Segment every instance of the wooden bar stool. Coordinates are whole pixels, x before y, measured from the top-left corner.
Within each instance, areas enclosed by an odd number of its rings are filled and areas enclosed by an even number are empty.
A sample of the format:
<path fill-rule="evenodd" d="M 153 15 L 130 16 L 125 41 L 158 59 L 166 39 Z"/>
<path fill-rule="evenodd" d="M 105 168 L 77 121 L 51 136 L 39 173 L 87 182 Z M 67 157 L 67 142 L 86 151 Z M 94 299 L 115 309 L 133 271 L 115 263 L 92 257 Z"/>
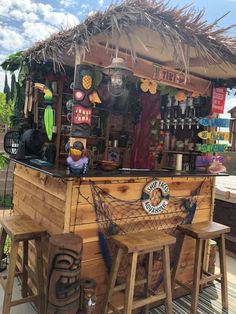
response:
<path fill-rule="evenodd" d="M 230 232 L 230 227 L 218 223 L 212 222 L 205 222 L 201 223 L 181 225 L 176 228 L 180 231 L 180 237 L 178 246 L 176 259 L 174 267 L 172 274 L 172 289 L 174 290 L 176 283 L 181 286 L 192 292 L 191 314 L 197 313 L 198 302 L 199 298 L 199 292 L 201 285 L 205 284 L 214 280 L 221 282 L 221 286 L 222 304 L 225 309 L 229 308 L 228 307 L 228 301 L 227 278 L 226 263 L 225 240 L 225 233 Z M 183 250 L 183 244 L 186 235 L 192 238 L 196 239 L 193 282 L 193 285 L 185 284 L 176 279 L 177 274 L 180 266 Z M 207 246 L 209 239 L 215 239 L 217 243 L 219 248 L 220 268 L 220 274 L 212 274 L 207 271 L 205 259 Z"/>
<path fill-rule="evenodd" d="M 11 241 L 10 259 L 7 276 L 0 276 L 0 282 L 5 290 L 3 306 L 3 314 L 10 314 L 10 307 L 29 302 L 37 302 L 39 313 L 41 314 L 45 313 L 44 293 L 43 282 L 43 271 L 42 248 L 42 237 L 46 234 L 46 230 L 43 228 L 30 218 L 24 215 L 16 215 L 18 216 L 5 217 L 0 219 L 0 223 L 2 226 L 0 242 L 0 259 L 2 258 L 4 245 L 7 235 L 10 237 Z M 37 287 L 37 295 L 29 295 L 27 286 L 28 278 L 28 240 L 35 240 L 36 254 L 35 280 Z M 17 275 L 22 275 L 22 299 L 12 301 L 12 297 L 14 278 Z M 22 272 L 23 273 L 15 273 L 16 267 L 17 255 L 20 242 L 23 242 Z"/>
<path fill-rule="evenodd" d="M 174 244 L 176 240 L 175 237 L 169 235 L 162 231 L 154 230 L 150 230 L 146 231 L 142 231 L 138 233 L 132 233 L 123 235 L 119 235 L 111 237 L 111 241 L 117 246 L 116 256 L 113 263 L 109 281 L 107 288 L 103 314 L 112 313 L 118 313 L 131 314 L 132 310 L 145 306 L 145 314 L 148 313 L 150 304 L 165 299 L 166 309 L 166 313 L 172 313 L 171 279 L 170 276 L 170 268 L 169 245 Z M 153 252 L 162 250 L 163 258 L 163 273 L 164 292 L 162 293 L 149 295 L 151 280 L 153 260 Z M 115 286 L 120 263 L 122 256 L 124 253 L 128 254 L 129 260 L 129 265 L 126 283 L 122 285 Z M 139 281 L 135 281 L 137 262 L 138 255 L 142 254 L 148 254 L 146 274 L 146 279 Z M 118 307 L 113 304 L 111 299 L 113 292 L 116 292 L 125 290 L 125 297 L 124 304 Z M 145 284 L 145 298 L 136 300 L 133 299 L 134 293 L 134 287 L 141 284 Z M 110 313 L 109 309 L 113 310 Z"/>

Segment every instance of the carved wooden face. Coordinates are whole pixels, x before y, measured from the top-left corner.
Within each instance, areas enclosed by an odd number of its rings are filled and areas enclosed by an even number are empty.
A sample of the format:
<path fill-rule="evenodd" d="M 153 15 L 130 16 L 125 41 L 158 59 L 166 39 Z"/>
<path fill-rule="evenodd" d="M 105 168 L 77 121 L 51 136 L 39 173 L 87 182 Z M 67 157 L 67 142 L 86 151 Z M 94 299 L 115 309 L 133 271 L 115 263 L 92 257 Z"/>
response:
<path fill-rule="evenodd" d="M 79 302 L 80 288 L 80 281 L 79 281 L 81 266 L 81 252 L 78 253 L 72 250 L 62 248 L 60 253 L 59 251 L 55 256 L 51 268 L 49 277 L 48 298 L 49 303 L 57 307 L 63 307 L 68 305 L 78 300 Z"/>
<path fill-rule="evenodd" d="M 74 89 L 73 93 L 74 97 L 74 104 L 72 112 L 72 136 L 82 136 L 86 137 L 90 135 L 91 116 L 92 112 L 92 104 L 90 100 L 90 96 L 92 92 L 93 88 L 93 84 L 94 70 L 92 66 L 86 65 L 81 64 L 76 66 Z"/>

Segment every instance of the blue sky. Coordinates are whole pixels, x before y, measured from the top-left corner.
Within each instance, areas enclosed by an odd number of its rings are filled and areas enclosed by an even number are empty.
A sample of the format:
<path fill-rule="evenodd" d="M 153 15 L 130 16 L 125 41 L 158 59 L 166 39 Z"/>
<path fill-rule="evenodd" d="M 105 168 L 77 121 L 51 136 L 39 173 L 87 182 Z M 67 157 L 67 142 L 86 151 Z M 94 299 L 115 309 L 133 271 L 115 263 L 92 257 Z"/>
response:
<path fill-rule="evenodd" d="M 32 0 L 0 0 L 0 62 L 10 53 L 30 47 L 36 41 L 46 38 L 52 33 L 66 28 L 75 25 L 81 21 L 87 16 L 98 10 L 104 10 L 109 4 L 110 0 L 88 0 L 84 1 L 68 0 L 56 0 L 52 1 L 42 0 L 39 2 Z M 224 19 L 219 22 L 219 26 L 227 26 L 236 23 L 236 0 L 197 0 L 193 1 L 185 0 L 170 0 L 170 5 L 182 6 L 191 3 L 197 10 L 205 8 L 205 19 L 210 22 L 220 17 L 229 11 L 231 11 Z M 0 91 L 2 90 L 4 73 L 0 71 Z M 231 35 L 236 36 L 236 27 L 231 31 Z"/>

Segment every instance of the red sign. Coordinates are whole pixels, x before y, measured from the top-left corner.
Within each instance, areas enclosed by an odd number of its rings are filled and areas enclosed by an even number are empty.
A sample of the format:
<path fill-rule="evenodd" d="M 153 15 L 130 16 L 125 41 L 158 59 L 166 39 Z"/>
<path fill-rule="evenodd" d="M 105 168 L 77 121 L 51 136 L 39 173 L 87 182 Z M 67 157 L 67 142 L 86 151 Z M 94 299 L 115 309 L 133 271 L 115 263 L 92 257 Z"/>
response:
<path fill-rule="evenodd" d="M 223 87 L 221 88 L 213 88 L 212 103 L 212 113 L 223 113 L 224 111 L 225 102 L 226 96 L 227 88 Z"/>

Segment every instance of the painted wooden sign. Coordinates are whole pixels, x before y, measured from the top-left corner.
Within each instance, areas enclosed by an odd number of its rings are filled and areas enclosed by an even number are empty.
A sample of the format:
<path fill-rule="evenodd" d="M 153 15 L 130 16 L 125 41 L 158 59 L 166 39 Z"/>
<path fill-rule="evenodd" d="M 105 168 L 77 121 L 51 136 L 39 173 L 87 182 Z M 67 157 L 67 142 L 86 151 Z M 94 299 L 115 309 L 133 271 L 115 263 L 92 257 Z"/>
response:
<path fill-rule="evenodd" d="M 228 146 L 225 144 L 196 144 L 196 149 L 201 152 L 205 153 L 218 152 L 216 153 L 220 152 L 224 152 L 227 148 Z"/>
<path fill-rule="evenodd" d="M 157 180 L 152 180 L 145 185 L 141 198 L 142 205 L 145 211 L 150 214 L 158 214 L 164 211 L 166 208 L 168 204 L 169 200 L 169 188 L 168 186 L 165 182 Z"/>
<path fill-rule="evenodd" d="M 203 131 L 198 133 L 198 137 L 205 140 L 214 140 L 212 141 L 221 140 L 228 141 L 229 139 L 229 132 L 213 132 Z"/>
<path fill-rule="evenodd" d="M 224 112 L 225 102 L 226 97 L 227 89 L 226 87 L 221 87 L 219 88 L 213 88 L 212 99 L 212 112 L 215 113 L 222 113 Z"/>
<path fill-rule="evenodd" d="M 230 119 L 213 118 L 212 119 L 210 118 L 200 118 L 199 120 L 199 124 L 203 126 L 210 127 L 229 127 L 230 125 Z"/>

